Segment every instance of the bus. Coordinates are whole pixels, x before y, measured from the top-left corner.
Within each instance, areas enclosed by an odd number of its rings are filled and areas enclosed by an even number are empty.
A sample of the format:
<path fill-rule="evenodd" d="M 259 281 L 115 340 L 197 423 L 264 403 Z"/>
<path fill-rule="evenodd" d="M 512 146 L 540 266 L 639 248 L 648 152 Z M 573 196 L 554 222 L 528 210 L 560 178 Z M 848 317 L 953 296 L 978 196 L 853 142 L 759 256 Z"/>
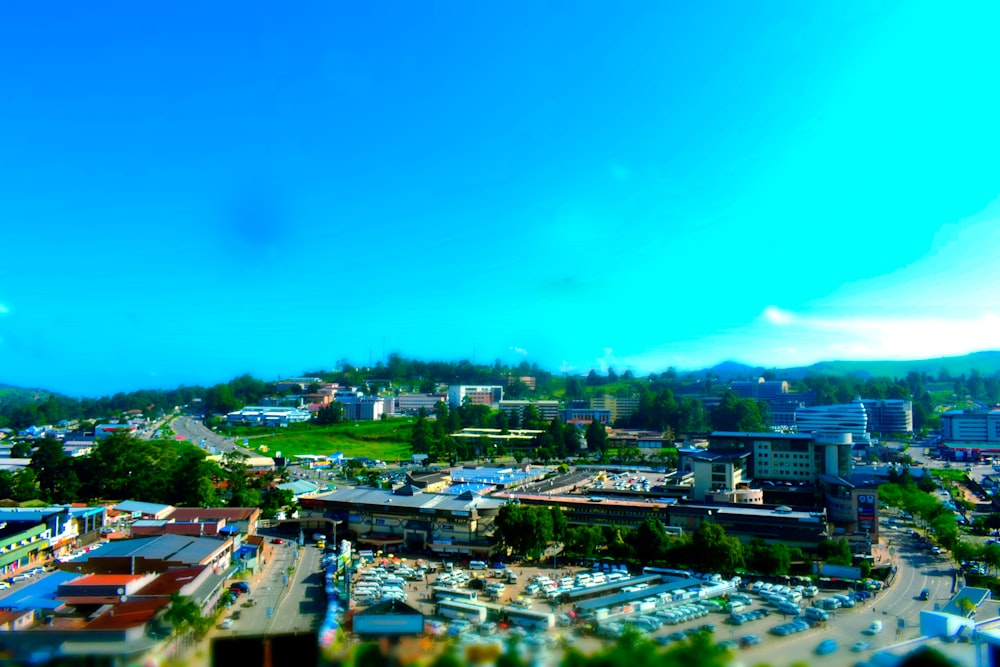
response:
<path fill-rule="evenodd" d="M 547 630 L 555 627 L 555 616 L 553 613 L 534 611 L 534 610 L 515 607 L 505 607 L 504 610 L 508 620 L 513 624 L 528 629 L 543 630 Z"/>
<path fill-rule="evenodd" d="M 487 617 L 487 608 L 474 604 L 457 600 L 442 600 L 437 603 L 437 615 L 444 618 L 461 618 L 477 624 L 481 624 L 485 622 Z"/>
<path fill-rule="evenodd" d="M 476 591 L 467 589 L 457 589 L 439 586 L 432 589 L 433 595 L 435 599 L 443 600 L 443 599 L 464 601 L 469 602 L 477 600 L 478 595 Z"/>

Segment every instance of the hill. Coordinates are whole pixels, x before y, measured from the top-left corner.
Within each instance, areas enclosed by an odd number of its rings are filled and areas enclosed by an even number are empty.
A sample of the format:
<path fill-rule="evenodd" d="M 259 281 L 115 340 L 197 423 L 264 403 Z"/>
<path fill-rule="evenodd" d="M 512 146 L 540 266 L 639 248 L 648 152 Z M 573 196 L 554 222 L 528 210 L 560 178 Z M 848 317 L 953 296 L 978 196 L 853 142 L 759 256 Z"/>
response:
<path fill-rule="evenodd" d="M 921 360 L 893 361 L 839 361 L 821 362 L 805 368 L 810 373 L 842 376 L 849 375 L 861 377 L 904 377 L 911 371 L 928 374 L 936 378 L 943 369 L 952 377 L 969 376 L 972 370 L 977 370 L 983 375 L 991 375 L 1000 372 L 1000 351 L 984 351 L 961 356 L 936 358 Z"/>

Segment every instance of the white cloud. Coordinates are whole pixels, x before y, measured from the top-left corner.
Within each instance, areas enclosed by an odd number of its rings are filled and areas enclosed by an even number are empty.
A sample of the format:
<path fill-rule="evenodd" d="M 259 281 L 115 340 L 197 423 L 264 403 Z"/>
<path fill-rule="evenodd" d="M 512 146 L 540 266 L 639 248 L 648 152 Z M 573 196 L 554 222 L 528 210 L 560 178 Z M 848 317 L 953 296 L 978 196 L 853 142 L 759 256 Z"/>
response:
<path fill-rule="evenodd" d="M 0 304 L 0 315 L 7 314 L 10 312 L 8 307 L 1 303 Z"/>
<path fill-rule="evenodd" d="M 527 356 L 528 354 L 527 350 L 524 348 L 516 346 L 512 346 L 508 349 L 522 356 Z"/>
<path fill-rule="evenodd" d="M 794 316 L 790 313 L 773 306 L 768 305 L 763 312 L 763 317 L 770 323 L 781 326 L 791 324 L 794 320 Z"/>
<path fill-rule="evenodd" d="M 783 342 L 794 341 L 797 354 L 787 356 L 807 356 L 813 360 L 834 359 L 916 359 L 965 354 L 976 351 L 996 349 L 1000 340 L 1000 317 L 991 312 L 983 312 L 971 317 L 951 318 L 928 316 L 816 316 L 799 313 L 786 313 L 770 307 L 764 311 L 764 319 L 775 327 Z M 788 352 L 788 345 L 774 348 L 772 353 Z"/>

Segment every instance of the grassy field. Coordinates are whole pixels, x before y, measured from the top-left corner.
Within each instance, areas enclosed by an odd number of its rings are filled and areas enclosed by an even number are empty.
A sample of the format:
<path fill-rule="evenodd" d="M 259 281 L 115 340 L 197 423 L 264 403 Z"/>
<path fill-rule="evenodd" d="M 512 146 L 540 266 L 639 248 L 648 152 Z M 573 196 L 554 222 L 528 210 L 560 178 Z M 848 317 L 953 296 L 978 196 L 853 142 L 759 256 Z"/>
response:
<path fill-rule="evenodd" d="M 323 455 L 340 452 L 346 457 L 364 457 L 389 461 L 411 458 L 409 440 L 414 420 L 409 417 L 376 422 L 353 422 L 328 426 L 314 426 L 310 428 L 290 430 L 278 429 L 274 432 L 249 437 L 249 446 L 260 451 L 260 446 L 265 446 L 267 455 L 274 455 L 279 451 L 286 457 L 304 454 Z"/>

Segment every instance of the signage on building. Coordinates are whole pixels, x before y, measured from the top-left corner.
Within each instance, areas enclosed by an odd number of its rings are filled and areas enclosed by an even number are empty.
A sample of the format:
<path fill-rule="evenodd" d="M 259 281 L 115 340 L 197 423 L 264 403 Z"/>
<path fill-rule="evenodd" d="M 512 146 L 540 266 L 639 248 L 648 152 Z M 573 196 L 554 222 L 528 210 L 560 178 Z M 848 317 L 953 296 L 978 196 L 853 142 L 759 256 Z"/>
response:
<path fill-rule="evenodd" d="M 876 529 L 876 494 L 857 494 L 857 509 L 858 527 L 860 531 L 874 532 Z"/>

